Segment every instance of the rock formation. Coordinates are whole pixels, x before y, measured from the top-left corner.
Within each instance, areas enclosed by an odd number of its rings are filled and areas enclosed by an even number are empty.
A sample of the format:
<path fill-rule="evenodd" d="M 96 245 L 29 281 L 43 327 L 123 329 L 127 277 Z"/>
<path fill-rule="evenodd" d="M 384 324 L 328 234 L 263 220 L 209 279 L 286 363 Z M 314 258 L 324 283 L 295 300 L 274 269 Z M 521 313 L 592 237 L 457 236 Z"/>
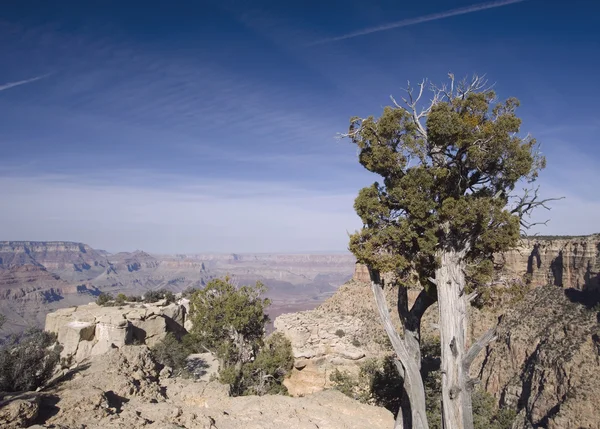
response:
<path fill-rule="evenodd" d="M 565 288 L 571 288 L 579 290 L 600 290 L 600 233 L 590 236 L 567 238 L 538 239 L 534 237 L 530 239 L 523 239 L 516 248 L 497 257 L 495 261 L 502 265 L 502 272 L 510 277 L 522 278 L 527 275 L 534 286 L 551 284 Z"/>
<path fill-rule="evenodd" d="M 380 322 L 369 285 L 364 282 L 352 280 L 340 287 L 334 295 L 314 310 L 282 315 L 275 320 L 275 328 L 291 340 L 295 359 L 295 364 L 289 378 L 284 382 L 290 394 L 298 396 L 323 390 L 331 386 L 330 375 L 336 370 L 356 373 L 360 364 L 370 358 L 382 357 L 388 351 L 387 338 Z"/>
<path fill-rule="evenodd" d="M 102 355 L 115 347 L 119 348 L 132 343 L 153 346 L 162 339 L 169 331 L 178 336 L 185 332 L 186 318 L 187 313 L 185 304 L 174 303 L 162 306 L 160 302 L 153 304 L 132 303 L 113 307 L 102 307 L 93 303 L 76 307 L 61 309 L 46 316 L 45 330 L 57 334 L 59 343 L 63 345 L 62 356 L 80 362 L 92 356 Z"/>
<path fill-rule="evenodd" d="M 43 326 L 45 314 L 58 308 L 79 305 L 92 301 L 101 291 L 113 294 L 140 295 L 149 290 L 167 289 L 177 293 L 189 287 L 201 287 L 213 278 L 232 275 L 240 285 L 262 281 L 268 288 L 268 295 L 273 301 L 270 311 L 274 317 L 284 311 L 310 309 L 315 307 L 334 292 L 337 288 L 351 277 L 355 259 L 349 254 L 320 255 L 284 254 L 204 254 L 182 255 L 153 255 L 140 251 L 111 254 L 96 250 L 83 243 L 62 242 L 0 241 L 0 313 L 8 317 L 3 332 L 20 332 L 28 326 Z"/>
<path fill-rule="evenodd" d="M 534 289 L 519 303 L 504 316 L 499 326 L 498 340 L 489 347 L 480 372 L 483 387 L 498 399 L 500 406 L 509 406 L 519 411 L 519 417 L 514 429 L 544 428 L 551 429 L 600 429 L 600 413 L 598 409 L 600 398 L 600 313 L 593 311 L 578 303 L 571 302 L 560 287 L 550 285 Z"/>
<path fill-rule="evenodd" d="M 393 417 L 390 412 L 382 408 L 359 404 L 336 391 L 328 391 L 300 398 L 281 396 L 256 396 L 232 398 L 228 396 L 228 387 L 215 382 L 195 381 L 190 379 L 170 378 L 161 372 L 145 346 L 125 346 L 119 349 L 112 349 L 103 355 L 94 357 L 86 365 L 72 371 L 64 381 L 39 393 L 5 400 L 0 409 L 0 424 L 7 429 L 26 427 L 34 429 L 48 428 L 77 429 L 84 427 L 90 429 L 111 428 L 134 429 L 140 428 L 235 429 L 288 429 L 322 428 L 333 429 L 388 429 L 393 426 Z"/>

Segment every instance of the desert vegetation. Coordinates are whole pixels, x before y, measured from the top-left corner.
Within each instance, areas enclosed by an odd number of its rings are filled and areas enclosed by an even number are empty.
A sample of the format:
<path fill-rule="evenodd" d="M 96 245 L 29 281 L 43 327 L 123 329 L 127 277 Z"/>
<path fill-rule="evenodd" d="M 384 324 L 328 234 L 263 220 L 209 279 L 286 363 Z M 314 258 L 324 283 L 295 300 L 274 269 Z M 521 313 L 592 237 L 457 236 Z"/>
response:
<path fill-rule="evenodd" d="M 185 358 L 191 353 L 209 352 L 218 358 L 220 366 L 219 380 L 229 385 L 233 396 L 247 395 L 282 394 L 288 393 L 282 383 L 285 376 L 293 367 L 293 357 L 291 343 L 281 334 L 276 333 L 265 339 L 265 325 L 269 320 L 265 312 L 270 301 L 262 297 L 266 288 L 260 283 L 250 286 L 236 287 L 230 278 L 216 279 L 209 282 L 204 289 L 190 291 L 190 317 L 193 323 L 193 329 L 180 340 L 170 334 L 152 349 L 158 362 L 173 369 L 179 375 L 188 375 Z"/>
<path fill-rule="evenodd" d="M 19 334 L 11 335 L 4 339 L 0 345 L 0 392 L 18 392 L 34 390 L 44 385 L 52 376 L 56 367 L 59 363 L 61 347 L 56 341 L 56 335 L 37 329 L 31 329 Z"/>
<path fill-rule="evenodd" d="M 335 388 L 350 397 L 364 403 L 385 407 L 395 415 L 400 411 L 404 381 L 399 375 L 395 365 L 393 354 L 381 359 L 368 359 L 360 365 L 358 375 L 354 375 L 347 371 L 336 370 L 329 376 Z M 430 339 L 422 342 L 423 363 L 422 374 L 425 389 L 427 418 L 431 429 L 442 429 L 440 353 L 440 342 Z M 475 429 L 510 429 L 516 416 L 515 410 L 507 409 L 499 409 L 493 397 L 482 389 L 476 389 L 473 393 L 473 416 Z"/>
<path fill-rule="evenodd" d="M 476 356 L 494 338 L 495 329 L 489 331 L 467 348 L 467 308 L 478 295 L 477 290 L 490 282 L 493 272 L 493 254 L 514 246 L 521 234 L 534 224 L 528 218 L 536 207 L 547 207 L 548 200 L 540 199 L 534 183 L 546 162 L 532 136 L 520 137 L 521 119 L 516 115 L 519 102 L 515 97 L 498 102 L 496 94 L 483 77 L 478 76 L 459 82 L 451 74 L 449 82 L 441 86 L 421 82 L 415 89 L 409 86 L 400 103 L 392 97 L 392 105 L 384 108 L 380 117 L 351 118 L 349 130 L 344 136 L 359 148 L 359 163 L 383 179 L 360 190 L 354 206 L 363 223 L 363 228 L 350 237 L 350 249 L 359 261 L 367 265 L 379 313 L 397 358 L 396 368 L 403 381 L 404 394 L 397 417 L 397 427 L 424 429 L 434 427 L 428 416 L 426 386 L 421 371 L 423 364 L 420 330 L 421 319 L 427 308 L 437 301 L 439 308 L 439 332 L 441 348 L 441 400 L 443 427 L 473 429 L 474 425 L 472 395 L 475 382 L 470 378 L 469 369 Z M 391 286 L 398 288 L 398 311 L 402 326 L 401 333 L 395 330 L 382 289 Z M 408 306 L 407 286 L 410 281 L 422 289 L 412 308 Z M 515 187 L 525 185 L 523 192 L 515 193 Z M 428 91 L 430 102 L 424 102 L 424 96 Z M 384 273 L 392 276 L 386 285 Z"/>
<path fill-rule="evenodd" d="M 97 305 L 108 307 L 113 306 L 121 306 L 130 303 L 142 302 L 145 303 L 154 303 L 164 299 L 166 304 L 172 303 L 176 300 L 175 296 L 172 292 L 165 289 L 147 291 L 143 296 L 127 296 L 120 292 L 115 298 L 109 293 L 103 292 L 99 294 L 96 300 Z"/>

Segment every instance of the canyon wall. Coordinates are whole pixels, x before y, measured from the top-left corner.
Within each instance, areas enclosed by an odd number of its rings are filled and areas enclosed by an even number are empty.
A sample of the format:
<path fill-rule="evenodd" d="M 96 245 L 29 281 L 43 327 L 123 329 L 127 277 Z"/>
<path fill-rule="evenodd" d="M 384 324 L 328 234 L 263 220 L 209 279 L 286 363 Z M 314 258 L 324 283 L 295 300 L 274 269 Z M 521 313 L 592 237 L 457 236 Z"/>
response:
<path fill-rule="evenodd" d="M 154 255 L 143 251 L 125 252 L 113 254 L 94 249 L 86 244 L 69 242 L 0 241 L 0 314 L 6 315 L 8 320 L 4 326 L 3 333 L 19 332 L 31 326 L 43 326 L 45 314 L 56 309 L 92 302 L 102 291 L 113 294 L 140 295 L 150 290 L 167 289 L 177 293 L 189 287 L 200 288 L 212 279 L 229 275 L 239 284 L 251 284 L 257 281 L 263 282 L 268 288 L 267 296 L 274 302 L 268 311 L 273 319 L 280 313 L 314 308 L 328 297 L 342 284 L 351 278 L 355 258 L 350 254 L 202 254 Z"/>

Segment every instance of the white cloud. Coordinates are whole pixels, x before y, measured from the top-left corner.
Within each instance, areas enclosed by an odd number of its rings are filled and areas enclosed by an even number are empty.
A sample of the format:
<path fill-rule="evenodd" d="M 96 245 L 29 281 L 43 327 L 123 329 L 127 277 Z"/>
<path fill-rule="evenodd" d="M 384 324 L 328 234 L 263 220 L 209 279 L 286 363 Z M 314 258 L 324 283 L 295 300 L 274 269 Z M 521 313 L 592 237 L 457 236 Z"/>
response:
<path fill-rule="evenodd" d="M 421 23 L 433 21 L 480 11 L 509 5 L 526 1 L 524 0 L 499 0 L 482 3 L 438 13 L 418 17 L 394 22 L 349 33 L 339 36 L 319 40 L 309 45 L 315 45 L 344 40 L 387 30 L 415 25 Z"/>
<path fill-rule="evenodd" d="M 41 79 L 45 77 L 47 77 L 47 75 L 42 75 L 44 76 L 40 76 L 25 80 L 24 80 L 13 82 L 8 83 L 0 85 L 0 91 L 3 91 L 11 88 L 29 83 L 31 83 Z"/>

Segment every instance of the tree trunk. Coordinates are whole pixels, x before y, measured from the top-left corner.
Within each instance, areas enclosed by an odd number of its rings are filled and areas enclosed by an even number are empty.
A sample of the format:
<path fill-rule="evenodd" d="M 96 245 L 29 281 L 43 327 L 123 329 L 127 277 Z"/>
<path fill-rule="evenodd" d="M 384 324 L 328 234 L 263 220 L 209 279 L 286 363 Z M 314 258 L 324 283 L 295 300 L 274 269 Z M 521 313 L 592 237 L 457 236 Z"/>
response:
<path fill-rule="evenodd" d="M 378 273 L 369 270 L 371 275 L 371 283 L 377 306 L 384 327 L 403 370 L 404 389 L 408 400 L 399 412 L 395 427 L 397 429 L 401 423 L 404 429 L 429 429 L 427 420 L 425 402 L 425 394 L 423 382 L 420 371 L 420 363 L 416 362 L 412 354 L 408 349 L 404 340 L 398 333 L 392 322 L 379 277 Z M 406 406 L 410 406 L 410 413 L 407 413 Z"/>
<path fill-rule="evenodd" d="M 441 360 L 442 382 L 442 417 L 444 429 L 473 429 L 473 422 L 471 398 L 471 386 L 466 357 L 467 313 L 467 296 L 465 292 L 465 277 L 464 273 L 465 265 L 462 259 L 464 252 L 458 252 L 451 250 L 441 252 L 441 263 L 435 274 L 437 286 L 440 323 Z"/>

